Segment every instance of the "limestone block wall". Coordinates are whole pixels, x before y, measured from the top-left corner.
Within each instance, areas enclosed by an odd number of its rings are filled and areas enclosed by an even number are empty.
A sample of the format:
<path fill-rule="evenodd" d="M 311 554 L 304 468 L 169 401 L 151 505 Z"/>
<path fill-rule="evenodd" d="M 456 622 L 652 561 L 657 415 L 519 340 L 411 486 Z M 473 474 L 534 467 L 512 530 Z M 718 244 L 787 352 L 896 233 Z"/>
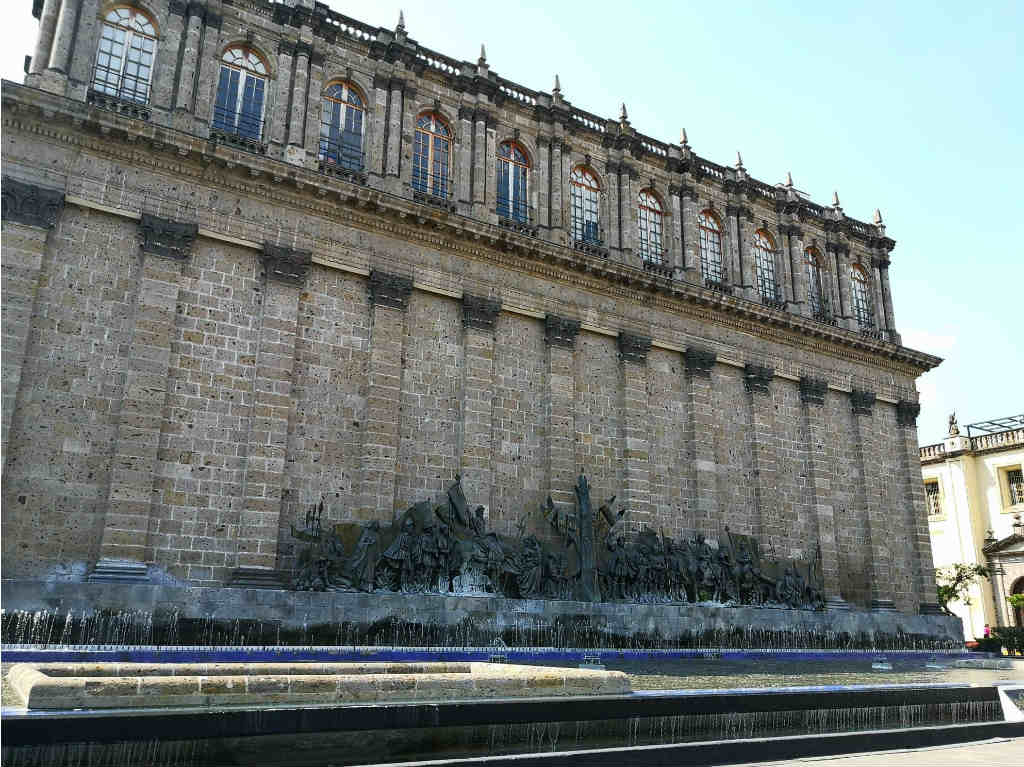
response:
<path fill-rule="evenodd" d="M 322 498 L 325 522 L 385 521 L 415 502 L 432 499 L 461 473 L 471 503 L 485 505 L 491 529 L 551 535 L 538 509 L 546 496 L 569 505 L 575 475 L 586 470 L 596 498 L 629 508 L 629 530 L 753 534 L 777 557 L 812 558 L 820 546 L 830 599 L 914 611 L 934 587 L 913 434 L 914 377 L 935 358 L 679 281 L 659 281 L 641 270 L 470 220 L 263 158 L 162 133 L 128 141 L 128 130 L 83 130 L 97 115 L 44 93 L 11 94 L 4 86 L 4 350 L 3 561 L 5 578 L 86 578 L 98 563 L 124 560 L 160 576 L 214 587 L 229 582 L 237 569 L 288 572 L 296 556 L 288 525 Z"/>

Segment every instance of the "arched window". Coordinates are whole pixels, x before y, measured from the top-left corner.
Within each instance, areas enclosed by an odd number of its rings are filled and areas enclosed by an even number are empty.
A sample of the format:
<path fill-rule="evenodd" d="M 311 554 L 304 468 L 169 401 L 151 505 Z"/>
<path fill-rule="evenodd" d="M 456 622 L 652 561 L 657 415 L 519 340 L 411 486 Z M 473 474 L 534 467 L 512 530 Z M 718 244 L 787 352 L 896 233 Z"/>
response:
<path fill-rule="evenodd" d="M 638 204 L 639 242 L 639 253 L 644 261 L 654 264 L 662 264 L 664 260 L 663 232 L 664 216 L 662 205 L 658 198 L 649 190 L 643 190 L 639 193 Z"/>
<path fill-rule="evenodd" d="M 527 192 L 527 182 L 529 163 L 526 154 L 518 144 L 510 141 L 501 144 L 498 149 L 497 158 L 497 214 L 504 218 L 523 223 L 529 223 L 529 210 Z"/>
<path fill-rule="evenodd" d="M 449 198 L 451 186 L 450 178 L 452 135 L 448 125 L 435 113 L 425 113 L 418 118 L 414 138 L 412 176 L 412 189 L 441 198 Z"/>
<path fill-rule="evenodd" d="M 721 227 L 717 218 L 711 211 L 705 210 L 699 214 L 698 219 L 701 274 L 706 283 L 710 282 L 717 286 L 725 285 L 725 276 L 723 261 Z"/>
<path fill-rule="evenodd" d="M 822 276 L 822 258 L 816 248 L 811 247 L 805 250 L 805 272 L 807 283 L 807 297 L 813 318 L 824 319 L 829 312 Z"/>
<path fill-rule="evenodd" d="M 319 158 L 321 162 L 351 170 L 361 171 L 363 167 L 362 145 L 364 118 L 364 101 L 358 92 L 347 82 L 337 82 L 329 85 L 323 93 L 321 113 L 321 125 L 319 147 Z"/>
<path fill-rule="evenodd" d="M 874 325 L 873 312 L 870 296 L 868 275 L 860 265 L 851 265 L 853 313 L 860 329 L 873 329 Z"/>
<path fill-rule="evenodd" d="M 118 7 L 108 12 L 104 19 L 95 65 L 92 86 L 95 91 L 140 104 L 148 104 L 156 46 L 156 30 L 150 18 L 134 8 Z"/>
<path fill-rule="evenodd" d="M 258 141 L 262 136 L 264 105 L 268 69 L 264 61 L 255 51 L 243 46 L 232 46 L 225 51 L 222 57 L 212 129 Z"/>
<path fill-rule="evenodd" d="M 578 166 L 572 170 L 570 177 L 570 195 L 573 237 L 576 242 L 599 245 L 603 244 L 600 223 L 600 187 L 597 179 L 589 170 L 582 166 Z"/>
<path fill-rule="evenodd" d="M 775 268 L 775 245 L 769 234 L 763 230 L 758 230 L 753 234 L 752 249 L 755 263 L 756 281 L 758 292 L 763 302 L 777 303 L 781 300 L 776 279 Z"/>

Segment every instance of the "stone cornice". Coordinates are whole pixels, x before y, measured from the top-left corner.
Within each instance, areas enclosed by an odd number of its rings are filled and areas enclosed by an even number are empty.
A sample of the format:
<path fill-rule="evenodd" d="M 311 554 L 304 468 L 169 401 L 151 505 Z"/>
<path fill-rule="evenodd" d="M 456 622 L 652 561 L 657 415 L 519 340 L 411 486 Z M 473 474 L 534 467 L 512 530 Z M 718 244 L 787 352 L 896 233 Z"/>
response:
<path fill-rule="evenodd" d="M 178 222 L 142 212 L 139 226 L 142 237 L 141 249 L 143 253 L 155 255 L 176 260 L 186 260 L 190 258 L 193 244 L 198 233 L 198 224 L 193 222 Z"/>
<path fill-rule="evenodd" d="M 2 220 L 48 229 L 54 226 L 63 208 L 65 197 L 63 192 L 26 183 L 4 176 L 2 180 Z"/>
<path fill-rule="evenodd" d="M 464 294 L 462 299 L 463 323 L 464 327 L 470 327 L 490 332 L 494 331 L 497 318 L 501 309 L 500 301 L 488 298 L 468 294 Z"/>
<path fill-rule="evenodd" d="M 408 199 L 221 145 L 214 145 L 202 138 L 108 112 L 90 109 L 84 103 L 4 82 L 4 128 L 38 134 L 57 144 L 64 144 L 202 184 L 216 183 L 221 188 L 360 228 L 402 238 L 421 246 L 442 247 L 464 256 L 483 259 L 628 300 L 641 301 L 668 312 L 681 314 L 799 348 L 914 375 L 936 366 L 942 359 L 711 290 L 691 283 L 671 279 L 482 222 L 422 206 Z"/>
<path fill-rule="evenodd" d="M 647 359 L 647 355 L 652 345 L 652 339 L 648 337 L 636 335 L 624 332 L 620 332 L 618 339 L 618 343 L 619 355 L 621 360 L 640 364 L 645 364 Z"/>
<path fill-rule="evenodd" d="M 297 286 L 304 286 L 312 260 L 311 251 L 295 249 L 264 242 L 263 249 L 263 262 L 267 278 L 287 284 Z"/>

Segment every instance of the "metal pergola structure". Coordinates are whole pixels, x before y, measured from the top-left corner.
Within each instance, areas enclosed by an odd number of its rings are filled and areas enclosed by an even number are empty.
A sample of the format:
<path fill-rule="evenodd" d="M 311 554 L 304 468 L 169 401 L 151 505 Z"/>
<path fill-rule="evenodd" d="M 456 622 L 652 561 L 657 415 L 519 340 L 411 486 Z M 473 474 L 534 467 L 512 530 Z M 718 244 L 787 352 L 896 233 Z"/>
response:
<path fill-rule="evenodd" d="M 1024 414 L 1011 416 L 973 423 L 966 426 L 968 438 L 982 434 L 993 434 L 1021 428 L 1024 428 Z"/>

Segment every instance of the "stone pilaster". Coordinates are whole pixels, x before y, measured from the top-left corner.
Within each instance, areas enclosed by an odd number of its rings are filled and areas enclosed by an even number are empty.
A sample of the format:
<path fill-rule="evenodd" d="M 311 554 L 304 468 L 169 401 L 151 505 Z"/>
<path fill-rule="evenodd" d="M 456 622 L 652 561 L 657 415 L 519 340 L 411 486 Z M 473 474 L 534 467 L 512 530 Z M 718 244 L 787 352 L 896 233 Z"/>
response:
<path fill-rule="evenodd" d="M 306 158 L 315 164 L 319 155 L 320 128 L 322 104 L 322 96 L 324 89 L 324 54 L 313 52 L 310 57 L 308 92 L 304 117 L 305 126 L 304 143 Z M 364 115 L 364 136 L 368 133 Z M 365 142 L 361 148 L 365 154 L 366 149 Z M 366 158 L 364 153 L 363 162 L 364 169 Z"/>
<path fill-rule="evenodd" d="M 487 129 L 488 117 L 486 112 L 478 109 L 474 116 L 474 130 L 472 168 L 472 190 L 473 216 L 483 221 L 487 219 L 486 198 L 486 166 L 489 159 L 486 152 L 487 144 Z"/>
<path fill-rule="evenodd" d="M 574 465 L 575 445 L 575 345 L 580 326 L 578 321 L 548 314 L 545 319 L 545 338 L 548 354 L 548 398 L 547 419 L 549 432 L 548 437 L 548 486 L 554 501 L 566 505 L 574 503 L 573 488 L 575 484 L 576 469 Z"/>
<path fill-rule="evenodd" d="M 817 526 L 818 551 L 820 556 L 824 595 L 828 609 L 849 609 L 849 605 L 841 597 L 841 578 L 836 530 L 835 510 L 832 496 L 835 464 L 834 449 L 829 443 L 823 411 L 829 387 L 825 380 L 804 376 L 798 381 L 803 413 L 803 432 L 807 478 L 807 501 L 814 514 Z"/>
<path fill-rule="evenodd" d="M 18 396 L 40 276 L 50 230 L 54 227 L 63 209 L 64 192 L 46 189 L 4 177 L 2 183 L 3 257 L 0 263 L 0 296 L 0 310 L 3 353 L 0 357 L 2 372 L 2 465 L 7 454 L 8 436 Z"/>
<path fill-rule="evenodd" d="M 857 330 L 857 321 L 853 315 L 852 300 L 852 282 L 851 267 L 848 253 L 836 251 L 836 260 L 839 282 L 841 309 L 840 321 L 842 326 L 850 330 Z"/>
<path fill-rule="evenodd" d="M 810 311 L 810 306 L 807 297 L 807 282 L 806 269 L 804 265 L 804 253 L 805 247 L 803 230 L 791 226 L 789 234 L 789 258 L 791 263 L 793 292 L 792 302 L 787 308 L 789 312 L 807 315 Z"/>
<path fill-rule="evenodd" d="M 462 301 L 464 336 L 464 356 L 462 398 L 463 429 L 460 464 L 460 472 L 466 497 L 483 501 L 490 509 L 493 483 L 492 456 L 492 418 L 493 400 L 494 330 L 500 310 L 500 302 L 496 300 L 465 294 Z"/>
<path fill-rule="evenodd" d="M 142 259 L 122 401 L 117 423 L 105 517 L 98 561 L 90 575 L 90 581 L 146 581 L 148 577 L 145 565 L 154 496 L 154 483 L 160 437 L 166 403 L 172 340 L 175 336 L 175 316 L 183 283 L 182 266 L 189 259 L 198 230 L 196 223 L 170 221 L 144 213 L 139 224 Z"/>
<path fill-rule="evenodd" d="M 774 374 L 774 368 L 761 365 L 747 363 L 744 369 L 744 384 L 750 396 L 751 418 L 751 438 L 754 473 L 756 478 L 754 487 L 757 508 L 751 524 L 751 533 L 764 544 L 772 542 L 774 532 L 781 529 L 783 523 L 778 490 L 778 460 L 774 422 L 774 411 L 771 384 Z"/>
<path fill-rule="evenodd" d="M 748 299 L 754 301 L 760 301 L 760 296 L 758 292 L 756 276 L 756 268 L 753 252 L 753 237 L 755 229 L 750 209 L 745 207 L 738 212 L 738 227 L 739 235 L 738 250 L 740 258 L 740 274 L 743 292 Z M 778 278 L 778 272 L 776 272 L 776 281 Z"/>
<path fill-rule="evenodd" d="M 378 178 L 384 177 L 385 146 L 388 94 L 388 82 L 386 77 L 376 73 L 373 78 L 372 101 L 372 111 L 367 116 L 368 123 L 365 127 L 369 138 L 368 147 L 367 165 L 368 173 Z"/>
<path fill-rule="evenodd" d="M 651 345 L 651 338 L 620 332 L 618 343 L 622 374 L 622 453 L 624 460 L 623 504 L 631 511 L 630 522 L 644 528 L 649 526 L 653 516 L 651 504 L 650 479 L 650 452 L 648 408 L 648 375 L 647 358 Z"/>
<path fill-rule="evenodd" d="M 176 109 L 190 112 L 194 109 L 195 91 L 195 77 L 200 51 L 203 19 L 201 13 L 195 11 L 190 4 L 187 25 L 185 31 L 185 42 L 181 57 L 181 64 L 178 76 L 177 96 L 175 105 Z"/>
<path fill-rule="evenodd" d="M 289 418 L 293 407 L 292 390 L 300 295 L 305 285 L 311 263 L 311 253 L 265 243 L 262 256 L 266 280 L 257 352 L 252 416 L 250 420 L 244 487 L 245 504 L 240 518 L 237 551 L 237 568 L 244 573 L 248 569 L 272 569 L 276 566 L 278 533 L 286 474 L 285 465 Z"/>
<path fill-rule="evenodd" d="M 619 163 L 610 161 L 606 166 L 604 184 L 602 190 L 609 212 L 608 220 L 603 225 L 605 232 L 605 242 L 611 252 L 621 257 L 621 250 L 624 242 L 624 238 L 621 228 L 621 209 L 620 192 L 622 184 Z"/>
<path fill-rule="evenodd" d="M 716 361 L 716 355 L 713 351 L 697 347 L 688 347 L 684 353 L 684 358 L 688 388 L 686 437 L 696 492 L 694 527 L 698 529 L 709 529 L 718 518 L 717 469 L 715 446 L 715 432 L 717 416 L 711 375 Z"/>
<path fill-rule="evenodd" d="M 73 85 L 82 85 L 91 82 L 101 26 L 101 21 L 99 17 L 99 0 L 82 0 L 77 29 L 69 71 L 69 79 Z M 150 102 L 154 101 L 151 94 Z M 161 43 L 166 42 L 161 38 Z"/>
<path fill-rule="evenodd" d="M 550 177 L 551 191 L 550 228 L 552 232 L 552 241 L 560 244 L 564 242 L 563 238 L 558 236 L 557 232 L 563 232 L 566 226 L 565 215 L 565 205 L 563 199 L 563 190 L 567 178 L 563 160 L 563 150 L 564 144 L 560 138 L 556 137 L 552 140 L 551 149 Z"/>
<path fill-rule="evenodd" d="M 734 286 L 742 284 L 742 275 L 740 263 L 740 240 L 738 220 L 739 209 L 733 205 L 726 206 L 724 247 L 723 258 L 725 262 L 727 277 L 726 282 Z"/>
<path fill-rule="evenodd" d="M 456 198 L 467 213 L 471 213 L 472 199 L 473 146 L 473 108 L 467 105 L 459 107 L 458 116 L 458 124 L 452 128 L 457 132 L 458 140 L 453 148 L 456 170 L 455 178 L 457 185 L 455 192 Z"/>
<path fill-rule="evenodd" d="M 777 280 L 781 288 L 782 298 L 786 303 L 787 310 L 794 302 L 793 271 L 795 267 L 792 261 L 789 248 L 789 227 L 779 224 L 778 229 L 778 245 L 776 250 Z"/>
<path fill-rule="evenodd" d="M 215 99 L 215 84 L 218 78 L 221 64 L 219 57 L 222 19 L 220 15 L 207 6 L 204 13 L 204 27 L 197 77 L 197 88 L 195 96 L 195 118 L 201 122 L 211 122 Z M 276 105 L 268 103 L 265 96 L 264 117 L 269 109 L 280 108 Z M 264 126 L 259 137 L 261 141 L 266 141 L 266 131 Z"/>
<path fill-rule="evenodd" d="M 296 47 L 295 65 L 291 91 L 291 104 L 289 114 L 288 137 L 288 147 L 286 151 L 286 159 L 297 164 L 302 164 L 304 160 L 304 132 L 306 112 L 306 98 L 309 81 L 309 68 L 311 50 L 309 44 L 304 42 L 299 42 Z"/>
<path fill-rule="evenodd" d="M 496 209 L 497 205 L 497 168 L 496 159 L 497 153 L 495 128 L 493 122 L 487 126 L 486 133 L 484 166 L 485 182 L 485 214 L 483 220 L 497 223 Z"/>
<path fill-rule="evenodd" d="M 39 75 L 45 71 L 49 64 L 61 4 L 61 0 L 44 0 L 39 15 L 39 28 L 36 43 L 29 70 L 29 75 Z"/>
<path fill-rule="evenodd" d="M 537 159 L 530 186 L 530 194 L 536 201 L 536 216 L 535 225 L 546 228 L 550 226 L 549 210 L 550 184 L 550 137 L 540 134 L 537 138 Z"/>
<path fill-rule="evenodd" d="M 278 55 L 276 84 L 275 107 L 268 116 L 268 130 L 267 134 L 270 141 L 277 145 L 283 146 L 286 141 L 287 124 L 286 123 L 290 84 L 292 79 L 293 61 L 295 50 L 295 43 L 287 40 L 280 40 L 278 47 Z M 276 150 L 283 152 L 283 148 Z"/>
<path fill-rule="evenodd" d="M 402 373 L 402 355 L 405 315 L 412 290 L 412 279 L 375 270 L 370 273 L 369 285 L 372 314 L 371 336 L 369 341 L 368 384 L 362 458 L 362 500 L 359 511 L 364 518 L 388 521 L 394 515 L 395 495 L 395 473 L 399 439 L 399 414 Z"/>
<path fill-rule="evenodd" d="M 683 212 L 684 206 L 681 199 L 682 195 L 679 186 L 671 185 L 669 189 L 669 207 L 671 214 L 666 220 L 665 242 L 668 249 L 666 265 L 671 266 L 673 278 L 678 279 L 684 274 L 684 265 L 685 257 L 683 231 Z"/>
<path fill-rule="evenodd" d="M 864 516 L 866 539 L 864 549 L 870 557 L 868 570 L 869 606 L 875 610 L 892 610 L 894 606 L 889 590 L 891 582 L 891 558 L 884 534 L 885 526 L 883 516 L 892 510 L 881 508 L 879 488 L 884 467 L 880 465 L 877 432 L 873 416 L 873 411 L 876 397 L 874 393 L 854 388 L 850 396 L 853 418 L 855 444 L 860 471 L 858 493 L 858 504 Z"/>
<path fill-rule="evenodd" d="M 66 76 L 69 70 L 71 53 L 74 41 L 79 3 L 68 0 L 64 0 L 61 5 L 57 20 L 48 66 L 50 70 Z"/>
<path fill-rule="evenodd" d="M 906 528 L 910 536 L 915 565 L 914 586 L 919 599 L 919 612 L 926 614 L 941 614 L 937 602 L 934 568 L 924 488 L 920 478 L 920 459 L 916 421 L 920 408 L 919 403 L 902 400 L 896 404 L 897 426 L 895 437 L 900 456 L 900 468 L 905 479 L 905 510 L 907 521 Z"/>
<path fill-rule="evenodd" d="M 895 343 L 901 343 L 901 338 L 896 329 L 892 301 L 891 289 L 888 270 L 890 261 L 886 260 L 880 260 L 878 269 L 885 327 L 888 339 Z"/>
<path fill-rule="evenodd" d="M 157 58 L 169 62 L 155 67 L 151 97 L 151 103 L 158 108 L 170 110 L 174 107 L 173 98 L 178 82 L 178 58 L 186 23 L 185 15 L 187 7 L 184 2 L 170 2 L 167 16 L 158 43 Z"/>
<path fill-rule="evenodd" d="M 638 173 L 634 168 L 624 162 L 620 169 L 620 208 L 621 248 L 622 258 L 624 262 L 633 266 L 639 266 L 639 260 L 634 260 L 633 255 L 637 248 L 638 232 L 638 187 L 637 183 Z"/>
<path fill-rule="evenodd" d="M 387 125 L 385 174 L 394 182 L 399 174 L 401 146 L 402 142 L 401 131 L 403 104 L 403 80 L 392 78 L 389 84 L 390 92 Z"/>
<path fill-rule="evenodd" d="M 698 221 L 699 209 L 696 194 L 692 187 L 681 188 L 683 247 L 683 259 L 684 279 L 689 282 L 697 284 L 702 284 L 700 266 Z"/>

